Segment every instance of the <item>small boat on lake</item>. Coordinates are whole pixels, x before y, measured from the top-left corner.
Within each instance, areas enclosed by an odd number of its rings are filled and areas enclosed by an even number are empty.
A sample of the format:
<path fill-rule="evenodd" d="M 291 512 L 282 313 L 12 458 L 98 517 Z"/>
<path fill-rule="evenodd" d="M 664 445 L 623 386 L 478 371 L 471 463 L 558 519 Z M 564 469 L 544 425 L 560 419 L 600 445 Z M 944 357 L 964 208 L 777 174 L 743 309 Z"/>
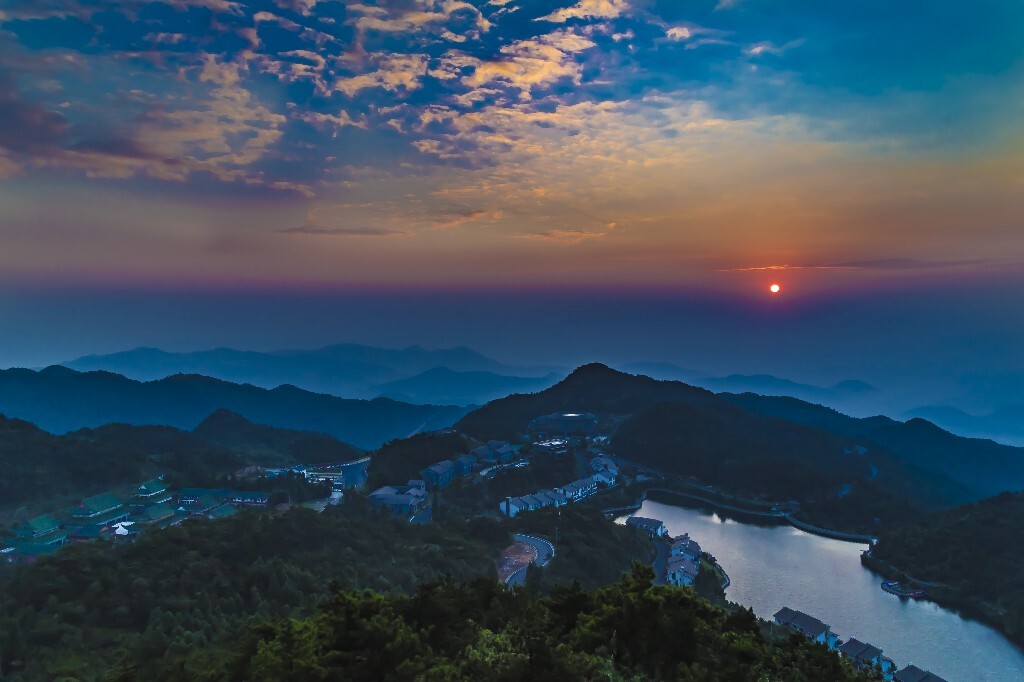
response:
<path fill-rule="evenodd" d="M 925 596 L 925 590 L 918 588 L 909 588 L 896 581 L 882 581 L 881 586 L 882 590 L 903 598 L 920 598 Z"/>

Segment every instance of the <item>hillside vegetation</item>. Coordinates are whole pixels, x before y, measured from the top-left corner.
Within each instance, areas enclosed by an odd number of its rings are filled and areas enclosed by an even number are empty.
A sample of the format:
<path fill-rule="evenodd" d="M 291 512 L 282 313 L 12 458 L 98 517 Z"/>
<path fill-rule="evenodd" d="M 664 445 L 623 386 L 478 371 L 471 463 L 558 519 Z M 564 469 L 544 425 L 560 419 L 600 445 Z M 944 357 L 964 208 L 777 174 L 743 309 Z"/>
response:
<path fill-rule="evenodd" d="M 281 515 L 253 510 L 219 521 L 193 521 L 144 535 L 125 545 L 96 542 L 72 546 L 16 570 L 0 563 L 0 674 L 21 670 L 20 680 L 53 680 L 65 675 L 78 679 L 101 679 L 123 654 L 143 671 L 128 679 L 207 679 L 203 673 L 239 653 L 237 646 L 253 629 L 270 620 L 310 616 L 335 585 L 347 589 L 371 589 L 379 592 L 412 594 L 421 583 L 447 576 L 458 582 L 482 578 L 497 592 L 495 560 L 517 530 L 552 536 L 554 518 L 524 516 L 511 523 L 483 520 L 414 525 L 374 510 L 359 495 L 348 495 L 345 504 L 320 513 L 298 508 Z M 645 535 L 633 529 L 612 526 L 597 511 L 566 508 L 560 520 L 559 551 L 540 578 L 543 587 L 555 587 L 578 577 L 590 588 L 614 581 L 637 559 L 649 561 L 652 547 Z M 435 613 L 439 628 L 460 626 L 449 613 Z"/>
<path fill-rule="evenodd" d="M 956 480 L 972 490 L 977 498 L 994 495 L 1001 492 L 1024 489 L 1024 448 L 1002 445 L 989 440 L 960 437 L 920 418 L 902 422 L 880 416 L 861 419 L 847 416 L 829 408 L 786 397 L 768 397 L 751 394 L 733 395 L 722 394 L 722 398 L 750 412 L 778 418 L 844 435 L 867 445 L 876 444 L 892 452 L 913 465 Z"/>
<path fill-rule="evenodd" d="M 598 430 L 612 434 L 612 450 L 618 455 L 666 474 L 669 485 L 691 478 L 727 493 L 760 500 L 800 502 L 803 519 L 838 530 L 871 534 L 882 525 L 980 498 L 984 494 L 965 486 L 939 470 L 924 467 L 913 440 L 898 443 L 898 451 L 857 435 L 850 425 L 857 420 L 798 401 L 783 403 L 794 412 L 827 417 L 817 421 L 794 419 L 758 410 L 757 396 L 722 396 L 681 383 L 625 374 L 598 364 L 582 366 L 557 385 L 535 395 L 516 395 L 490 403 L 466 416 L 455 426 L 479 438 L 520 436 L 534 417 L 560 411 L 590 411 L 602 418 Z"/>
<path fill-rule="evenodd" d="M 572 680 L 738 680 L 841 681 L 861 679 L 837 655 L 797 637 L 773 645 L 761 635 L 759 623 L 750 611 L 724 612 L 684 590 L 652 586 L 650 569 L 637 567 L 616 584 L 589 592 L 572 585 L 543 598 L 528 590 L 507 592 L 491 580 L 478 580 L 466 585 L 444 580 L 421 586 L 413 595 L 403 596 L 336 590 L 310 618 L 274 621 L 252 631 L 232 651 L 214 652 L 202 650 L 190 658 L 124 659 L 111 679 L 154 678 L 191 681 L 198 672 L 207 680 L 241 680 L 285 682 L 415 680 L 567 681 Z"/>
<path fill-rule="evenodd" d="M 930 597 L 993 624 L 1019 644 L 1024 645 L 1024 550 L 1024 493 L 1005 494 L 931 516 L 918 523 L 907 524 L 883 531 L 865 564 L 894 577 L 906 577 L 937 584 L 927 588 Z"/>
<path fill-rule="evenodd" d="M 63 506 L 110 489 L 136 485 L 149 478 L 163 474 L 169 484 L 180 486 L 200 486 L 214 483 L 249 465 L 285 466 L 303 462 L 336 461 L 360 456 L 361 451 L 326 435 L 268 427 L 251 423 L 240 416 L 221 411 L 207 419 L 193 433 L 163 426 L 136 426 L 113 424 L 58 436 L 46 432 L 28 422 L 0 417 L 0 521 L 22 520 L 36 513 L 51 513 Z"/>
<path fill-rule="evenodd" d="M 524 433 L 530 421 L 537 416 L 563 411 L 586 411 L 601 415 L 622 415 L 634 413 L 658 403 L 669 401 L 690 404 L 720 404 L 719 399 L 711 392 L 679 382 L 654 380 L 648 377 L 626 374 L 596 363 L 580 367 L 562 381 L 550 388 L 535 394 L 509 396 L 492 402 L 468 414 L 457 423 L 455 428 L 480 439 L 515 439 Z"/>

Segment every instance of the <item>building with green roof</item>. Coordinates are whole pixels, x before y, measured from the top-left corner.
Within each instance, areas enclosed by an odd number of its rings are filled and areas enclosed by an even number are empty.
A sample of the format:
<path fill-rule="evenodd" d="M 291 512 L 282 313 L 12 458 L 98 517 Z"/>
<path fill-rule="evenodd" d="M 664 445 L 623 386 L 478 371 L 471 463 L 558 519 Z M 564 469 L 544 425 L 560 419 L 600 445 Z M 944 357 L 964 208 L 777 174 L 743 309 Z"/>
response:
<path fill-rule="evenodd" d="M 171 500 L 172 496 L 162 478 L 162 476 L 145 482 L 139 485 L 131 502 L 133 507 L 146 506 L 168 502 Z"/>
<path fill-rule="evenodd" d="M 30 545 L 37 545 L 43 547 L 53 546 L 58 547 L 66 544 L 68 536 L 61 526 L 61 522 L 48 515 L 43 515 L 32 518 L 20 526 L 13 528 L 18 539 L 12 544 L 17 546 Z"/>
<path fill-rule="evenodd" d="M 110 492 L 106 492 L 95 496 L 83 499 L 77 506 L 71 509 L 71 516 L 74 523 L 83 525 L 92 524 L 105 525 L 127 520 L 131 514 L 120 497 Z"/>

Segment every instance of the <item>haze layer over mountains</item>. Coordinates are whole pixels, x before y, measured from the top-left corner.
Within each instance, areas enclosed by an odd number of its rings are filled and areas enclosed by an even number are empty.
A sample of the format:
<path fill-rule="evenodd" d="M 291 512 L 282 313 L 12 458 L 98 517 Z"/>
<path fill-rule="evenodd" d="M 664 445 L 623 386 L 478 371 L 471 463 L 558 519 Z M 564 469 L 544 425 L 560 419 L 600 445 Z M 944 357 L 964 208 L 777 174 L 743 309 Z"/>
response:
<path fill-rule="evenodd" d="M 321 348 L 257 352 L 223 348 L 192 352 L 168 352 L 153 348 L 142 348 L 105 355 L 90 355 L 61 363 L 66 367 L 84 372 L 103 370 L 144 382 L 163 379 L 176 374 L 194 374 L 270 389 L 285 385 L 344 398 L 370 399 L 384 396 L 404 403 L 465 406 L 480 405 L 512 393 L 532 393 L 554 385 L 573 368 L 554 364 L 517 365 L 496 360 L 466 347 L 431 350 L 418 346 L 396 349 L 354 344 L 338 344 Z M 714 376 L 708 372 L 663 361 L 609 363 L 621 370 L 665 380 L 679 380 L 719 393 L 752 393 L 768 396 L 787 396 L 829 407 L 860 418 L 882 414 L 900 420 L 923 418 L 957 434 L 1024 445 L 1024 404 L 1013 403 L 1012 376 L 1005 377 L 1004 386 L 994 387 L 988 404 L 1006 402 L 990 410 L 951 405 L 914 402 L 888 387 L 878 387 L 851 376 L 830 385 L 816 385 L 767 374 Z"/>

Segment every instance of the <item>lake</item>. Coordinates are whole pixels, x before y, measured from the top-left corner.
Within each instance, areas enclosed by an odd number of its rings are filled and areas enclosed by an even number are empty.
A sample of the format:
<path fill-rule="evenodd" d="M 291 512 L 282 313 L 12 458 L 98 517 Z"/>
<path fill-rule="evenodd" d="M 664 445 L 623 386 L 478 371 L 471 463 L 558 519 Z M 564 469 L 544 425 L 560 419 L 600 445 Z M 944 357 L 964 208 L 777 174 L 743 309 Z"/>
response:
<path fill-rule="evenodd" d="M 912 663 L 952 682 L 1024 681 L 1024 654 L 995 630 L 926 601 L 902 600 L 879 589 L 881 577 L 861 566 L 859 558 L 866 545 L 827 539 L 784 525 L 758 525 L 743 523 L 701 510 L 646 501 L 636 515 L 662 520 L 673 537 L 687 532 L 708 552 L 714 555 L 733 581 L 726 594 L 729 600 L 752 608 L 757 615 L 768 620 L 783 606 L 803 611 L 829 624 L 843 640 L 854 637 L 878 647 L 900 667 Z"/>

